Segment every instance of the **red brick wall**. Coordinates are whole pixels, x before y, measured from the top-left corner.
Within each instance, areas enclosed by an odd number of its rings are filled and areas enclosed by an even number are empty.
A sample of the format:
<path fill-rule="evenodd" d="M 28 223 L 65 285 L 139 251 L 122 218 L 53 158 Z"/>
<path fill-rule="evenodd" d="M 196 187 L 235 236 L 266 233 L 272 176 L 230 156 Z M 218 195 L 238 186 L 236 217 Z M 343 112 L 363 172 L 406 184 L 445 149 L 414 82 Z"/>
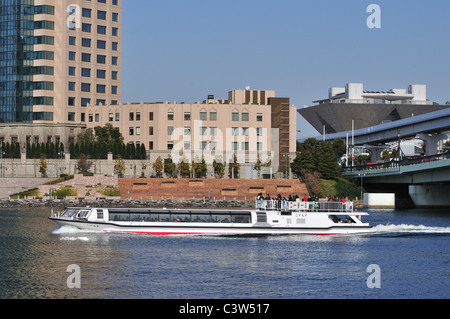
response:
<path fill-rule="evenodd" d="M 147 200 L 152 199 L 157 200 L 162 198 L 179 200 L 184 199 L 197 199 L 208 198 L 209 188 L 211 191 L 211 198 L 218 200 L 228 199 L 229 200 L 251 200 L 256 197 L 259 193 L 268 194 L 273 197 L 281 194 L 282 196 L 297 195 L 301 197 L 307 195 L 307 190 L 305 185 L 300 183 L 299 180 L 275 179 L 210 179 L 155 179 L 125 178 L 119 180 L 121 195 L 122 199 L 138 199 Z"/>

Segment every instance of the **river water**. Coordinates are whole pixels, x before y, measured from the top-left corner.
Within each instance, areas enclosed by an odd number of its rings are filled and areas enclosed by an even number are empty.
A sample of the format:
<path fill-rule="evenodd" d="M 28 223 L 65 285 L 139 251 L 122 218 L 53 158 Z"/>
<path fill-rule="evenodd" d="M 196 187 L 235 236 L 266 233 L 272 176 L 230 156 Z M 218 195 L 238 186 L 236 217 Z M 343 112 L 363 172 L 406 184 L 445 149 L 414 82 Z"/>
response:
<path fill-rule="evenodd" d="M 450 211 L 436 210 L 386 210 L 368 211 L 371 215 L 366 219 L 375 226 L 371 234 L 331 237 L 302 236 L 245 238 L 241 237 L 204 237 L 177 236 L 161 237 L 141 235 L 93 233 L 58 227 L 47 218 L 51 212 L 46 208 L 0 208 L 0 299 L 7 299 L 221 299 L 398 299 L 447 299 L 450 294 Z M 69 288 L 68 282 L 77 283 L 72 274 L 78 275 L 80 288 Z M 78 266 L 78 272 L 67 272 L 70 265 Z M 378 284 L 369 289 L 368 281 Z M 377 265 L 376 270 L 369 265 Z"/>

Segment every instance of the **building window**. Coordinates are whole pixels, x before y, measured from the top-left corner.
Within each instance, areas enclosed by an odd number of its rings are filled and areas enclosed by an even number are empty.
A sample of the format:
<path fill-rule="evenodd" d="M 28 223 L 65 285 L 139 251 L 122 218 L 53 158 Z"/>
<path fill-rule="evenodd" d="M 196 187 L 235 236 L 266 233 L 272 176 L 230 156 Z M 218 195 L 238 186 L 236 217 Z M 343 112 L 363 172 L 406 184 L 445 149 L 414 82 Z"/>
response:
<path fill-rule="evenodd" d="M 207 112 L 200 112 L 200 120 L 205 121 L 207 121 Z"/>
<path fill-rule="evenodd" d="M 167 132 L 170 137 L 173 133 L 174 129 L 174 127 L 172 126 L 168 126 L 168 128 Z"/>
<path fill-rule="evenodd" d="M 238 136 L 239 134 L 239 128 L 237 127 L 233 127 L 232 130 L 232 136 Z"/>
<path fill-rule="evenodd" d="M 106 11 L 98 10 L 97 13 L 97 18 L 101 20 L 106 20 Z"/>
<path fill-rule="evenodd" d="M 233 112 L 232 115 L 232 121 L 239 121 L 239 113 L 235 112 Z"/>
<path fill-rule="evenodd" d="M 82 61 L 85 62 L 91 62 L 91 54 L 87 53 L 82 53 Z"/>
<path fill-rule="evenodd" d="M 184 130 L 184 135 L 187 136 L 191 135 L 191 128 L 189 127 L 185 127 Z"/>
<path fill-rule="evenodd" d="M 247 127 L 243 127 L 242 130 L 242 135 L 244 136 L 248 136 L 249 134 L 249 128 Z"/>
<path fill-rule="evenodd" d="M 120 113 L 115 113 L 115 121 L 118 122 L 120 121 Z"/>
<path fill-rule="evenodd" d="M 129 130 L 129 135 L 132 136 L 134 135 L 134 127 L 130 127 Z"/>
<path fill-rule="evenodd" d="M 130 112 L 129 115 L 129 121 L 134 121 L 134 112 Z"/>
<path fill-rule="evenodd" d="M 113 122 L 114 120 L 114 114 L 113 113 L 109 113 L 109 122 Z"/>
<path fill-rule="evenodd" d="M 149 120 L 152 121 L 154 120 L 154 113 L 153 112 L 149 112 Z"/>
<path fill-rule="evenodd" d="M 207 127 L 200 127 L 200 135 L 205 136 L 203 135 L 207 135 Z"/>
<path fill-rule="evenodd" d="M 249 142 L 242 142 L 242 150 L 248 151 L 249 149 Z"/>
<path fill-rule="evenodd" d="M 237 151 L 239 149 L 238 146 L 238 142 L 232 142 L 232 150 Z"/>
<path fill-rule="evenodd" d="M 173 121 L 174 119 L 174 113 L 172 112 L 168 112 L 168 121 Z"/>
<path fill-rule="evenodd" d="M 191 116 L 190 112 L 185 112 L 184 115 L 184 120 L 186 121 L 190 121 L 191 117 Z"/>
<path fill-rule="evenodd" d="M 69 112 L 68 115 L 68 121 L 72 121 L 71 122 L 75 121 L 75 112 Z"/>
<path fill-rule="evenodd" d="M 140 128 L 141 127 L 136 127 L 136 135 L 139 136 L 141 135 L 141 132 L 139 131 L 141 131 Z M 138 144 L 140 144 L 139 142 Z"/>
<path fill-rule="evenodd" d="M 191 148 L 191 143 L 189 142 L 184 142 L 184 150 L 190 150 Z"/>
<path fill-rule="evenodd" d="M 263 129 L 260 127 L 258 127 L 257 130 L 257 136 L 262 136 L 263 134 Z"/>
<path fill-rule="evenodd" d="M 217 134 L 217 127 L 210 127 L 210 135 L 212 136 L 216 136 Z"/>
<path fill-rule="evenodd" d="M 149 134 L 150 136 L 154 135 L 154 127 L 152 126 L 150 127 L 149 128 Z"/>
<path fill-rule="evenodd" d="M 258 122 L 262 122 L 263 120 L 263 114 L 262 113 L 258 113 L 257 116 L 257 120 Z"/>
<path fill-rule="evenodd" d="M 249 113 L 242 113 L 242 121 L 249 121 Z"/>
<path fill-rule="evenodd" d="M 217 119 L 217 112 L 210 112 L 210 121 L 216 121 Z"/>
<path fill-rule="evenodd" d="M 149 143 L 149 150 L 153 150 L 154 148 L 154 143 L 155 142 L 151 141 Z"/>
<path fill-rule="evenodd" d="M 210 144 L 210 150 L 215 151 L 216 149 L 216 142 L 212 141 L 214 142 L 210 142 L 209 146 Z"/>
<path fill-rule="evenodd" d="M 257 142 L 257 151 L 262 151 L 263 150 L 262 143 L 263 142 Z"/>
<path fill-rule="evenodd" d="M 168 142 L 167 145 L 167 149 L 169 150 L 173 150 L 174 144 L 173 142 Z"/>

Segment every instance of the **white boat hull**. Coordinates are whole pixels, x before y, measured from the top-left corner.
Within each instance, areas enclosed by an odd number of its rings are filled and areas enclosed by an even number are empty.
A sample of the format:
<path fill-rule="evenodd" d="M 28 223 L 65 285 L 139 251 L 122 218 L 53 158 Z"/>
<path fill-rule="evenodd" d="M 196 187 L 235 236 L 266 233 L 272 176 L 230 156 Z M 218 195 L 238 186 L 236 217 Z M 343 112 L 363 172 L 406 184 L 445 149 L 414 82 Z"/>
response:
<path fill-rule="evenodd" d="M 136 225 L 135 223 L 128 225 L 120 225 L 109 223 L 99 223 L 80 221 L 69 221 L 52 219 L 61 226 L 68 226 L 87 231 L 95 231 L 111 233 L 126 233 L 156 235 L 212 235 L 233 236 L 284 235 L 316 235 L 323 236 L 368 233 L 372 227 L 365 226 L 340 225 L 329 227 L 294 227 L 290 228 L 284 227 L 260 227 L 256 226 L 226 225 L 217 226 L 199 225 L 177 225 L 161 223 L 157 225 Z"/>

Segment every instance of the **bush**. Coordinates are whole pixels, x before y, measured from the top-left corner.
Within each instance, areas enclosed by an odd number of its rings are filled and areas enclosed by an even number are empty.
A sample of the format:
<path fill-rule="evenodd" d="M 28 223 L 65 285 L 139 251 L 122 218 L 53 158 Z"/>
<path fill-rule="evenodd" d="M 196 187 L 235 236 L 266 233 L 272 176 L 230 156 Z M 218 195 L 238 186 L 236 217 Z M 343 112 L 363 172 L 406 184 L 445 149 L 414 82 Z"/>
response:
<path fill-rule="evenodd" d="M 72 188 L 63 188 L 58 190 L 54 193 L 54 195 L 55 197 L 60 198 L 65 198 L 71 196 L 77 196 L 78 194 L 77 190 Z"/>

